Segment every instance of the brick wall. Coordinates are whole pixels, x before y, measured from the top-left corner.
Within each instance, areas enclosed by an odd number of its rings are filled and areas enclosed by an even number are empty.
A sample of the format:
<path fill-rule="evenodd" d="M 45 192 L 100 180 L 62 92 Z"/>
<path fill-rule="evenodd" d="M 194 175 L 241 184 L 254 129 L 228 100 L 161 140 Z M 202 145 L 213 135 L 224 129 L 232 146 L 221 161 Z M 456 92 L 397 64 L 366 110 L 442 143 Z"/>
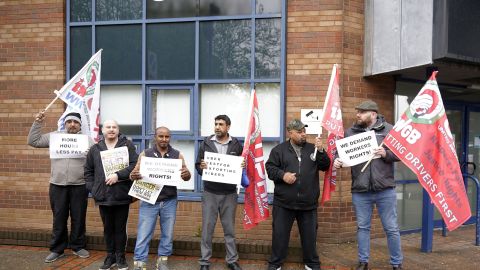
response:
<path fill-rule="evenodd" d="M 50 163 L 47 150 L 33 148 L 26 145 L 26 138 L 35 114 L 46 106 L 54 96 L 53 90 L 61 87 L 65 81 L 65 2 L 61 0 L 0 1 L 0 228 L 51 229 L 51 213 L 48 201 L 48 184 Z M 392 116 L 394 83 L 392 79 L 379 77 L 370 79 L 363 78 L 363 0 L 293 0 L 288 2 L 287 22 L 286 89 L 286 121 L 299 116 L 300 108 L 314 108 L 322 106 L 329 81 L 332 65 L 338 62 L 341 74 L 341 95 L 345 127 L 349 127 L 354 116 L 354 107 L 361 99 L 370 98 L 378 102 L 382 111 L 391 122 Z M 355 239 L 355 220 L 351 205 L 350 176 L 346 169 L 339 173 L 337 190 L 333 195 L 332 200 L 319 209 L 319 241 L 336 243 Z M 199 202 L 180 202 L 175 232 L 176 237 L 183 237 L 196 241 L 201 229 L 201 206 Z M 271 241 L 271 219 L 261 224 L 254 230 L 246 231 L 242 228 L 241 204 L 237 212 L 237 238 L 241 240 L 255 240 L 267 242 Z M 87 215 L 87 233 L 101 235 L 102 226 L 98 210 L 90 199 Z M 56 130 L 56 121 L 65 108 L 63 102 L 57 101 L 48 112 L 44 131 Z M 132 205 L 128 228 L 130 235 L 135 235 L 138 215 L 138 202 Z M 292 245 L 299 245 L 298 229 L 294 228 L 291 235 Z M 221 227 L 218 223 L 214 237 L 223 237 Z M 374 226 L 374 233 L 380 235 L 382 231 L 377 220 Z"/>

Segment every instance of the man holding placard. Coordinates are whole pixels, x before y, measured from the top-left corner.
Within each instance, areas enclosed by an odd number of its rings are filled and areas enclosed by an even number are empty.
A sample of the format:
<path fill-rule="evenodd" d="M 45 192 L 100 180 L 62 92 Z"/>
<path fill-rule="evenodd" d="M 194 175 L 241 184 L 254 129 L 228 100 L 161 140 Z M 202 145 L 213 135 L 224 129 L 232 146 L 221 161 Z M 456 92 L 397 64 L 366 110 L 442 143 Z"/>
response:
<path fill-rule="evenodd" d="M 210 259 L 212 255 L 212 239 L 214 232 L 216 222 L 219 215 L 224 232 L 227 268 L 234 270 L 242 270 L 237 262 L 239 257 L 237 251 L 235 240 L 235 215 L 238 195 L 236 191 L 237 185 L 231 183 L 231 179 L 225 179 L 226 183 L 209 181 L 203 181 L 204 185 L 204 190 L 202 198 L 202 230 L 200 268 L 202 270 L 208 270 L 210 265 Z M 230 118 L 226 115 L 218 115 L 215 119 L 215 134 L 205 138 L 200 145 L 195 165 L 198 172 L 201 176 L 210 164 L 219 163 L 214 156 L 208 162 L 205 158 L 205 152 L 211 152 L 224 155 L 241 156 L 243 148 L 239 141 L 228 133 L 231 123 Z M 240 184 L 240 177 L 237 182 Z"/>
<path fill-rule="evenodd" d="M 104 238 L 106 245 L 107 255 L 103 264 L 99 270 L 106 270 L 117 264 L 117 270 L 127 270 L 128 266 L 125 256 L 125 252 L 127 241 L 127 235 L 126 228 L 129 211 L 129 206 L 133 199 L 128 194 L 132 182 L 129 176 L 136 164 L 138 157 L 135 147 L 132 142 L 124 136 L 120 134 L 118 123 L 113 120 L 106 120 L 103 124 L 102 129 L 103 139 L 89 149 L 85 166 L 85 176 L 87 184 L 87 189 L 91 192 L 97 206 L 98 204 L 101 217 L 104 227 Z"/>
<path fill-rule="evenodd" d="M 72 112 L 67 114 L 65 118 L 65 131 L 53 132 L 41 135 L 41 129 L 45 116 L 44 111 L 40 111 L 36 116 L 32 126 L 28 135 L 28 144 L 36 148 L 50 148 L 51 166 L 51 174 L 49 190 L 50 204 L 52 210 L 53 218 L 52 238 L 50 244 L 50 249 L 51 253 L 45 258 L 45 263 L 50 263 L 64 256 L 64 251 L 68 246 L 72 249 L 74 254 L 82 258 L 89 258 L 89 252 L 85 250 L 86 244 L 86 239 L 85 235 L 86 227 L 85 223 L 88 198 L 88 194 L 85 183 L 84 170 L 85 157 L 88 150 L 94 143 L 92 139 L 86 135 L 81 135 L 81 117 L 79 113 Z M 71 226 L 70 239 L 68 236 L 68 220 L 70 216 Z"/>
<path fill-rule="evenodd" d="M 192 177 L 186 165 L 183 155 L 177 150 L 170 145 L 170 130 L 165 127 L 160 127 L 155 130 L 154 141 L 155 145 L 141 153 L 137 164 L 131 173 L 130 178 L 138 182 L 143 178 L 151 178 L 145 181 L 162 186 L 160 193 L 153 204 L 143 201 L 140 202 L 138 227 L 137 232 L 137 239 L 134 254 L 134 270 L 147 270 L 146 265 L 151 238 L 154 234 L 157 217 L 160 216 L 160 224 L 161 232 L 156 265 L 156 270 L 168 270 L 167 264 L 168 258 L 172 253 L 173 247 L 173 233 L 176 216 L 177 200 L 177 186 L 181 180 L 187 181 Z M 178 160 L 180 164 L 180 168 L 176 167 L 171 163 L 154 163 L 158 159 L 174 159 Z M 143 167 L 149 166 L 148 163 L 152 163 L 154 167 L 142 171 Z"/>
<path fill-rule="evenodd" d="M 319 171 L 326 171 L 330 165 L 330 160 L 327 154 L 323 149 L 321 140 L 318 136 L 315 140 L 315 145 L 306 141 L 307 137 L 304 123 L 297 119 L 293 119 L 287 125 L 289 139 L 273 148 L 265 165 L 268 176 L 275 184 L 273 204 L 272 229 L 272 253 L 268 263 L 268 270 L 279 270 L 287 256 L 291 229 L 296 219 L 300 234 L 303 253 L 303 260 L 306 269 L 320 270 L 320 260 L 316 249 L 317 229 L 317 210 L 320 193 L 319 182 Z M 309 156 L 314 152 L 314 157 Z"/>
<path fill-rule="evenodd" d="M 370 252 L 370 233 L 372 212 L 375 203 L 382 222 L 383 228 L 386 234 L 390 256 L 390 263 L 394 269 L 402 269 L 402 265 L 403 257 L 401 249 L 401 244 L 399 228 L 397 218 L 397 201 L 393 171 L 393 163 L 400 160 L 387 148 L 381 146 L 373 149 L 369 155 L 370 156 L 374 155 L 380 157 L 371 160 L 371 163 L 363 170 L 366 162 L 351 166 L 352 184 L 351 190 L 353 203 L 357 221 L 357 234 L 358 256 L 359 263 L 356 270 L 365 270 L 369 269 L 368 264 Z M 346 131 L 345 138 L 367 132 L 373 131 L 378 143 L 381 143 L 392 128 L 391 124 L 387 123 L 382 115 L 378 114 L 378 106 L 374 101 L 366 100 L 354 108 L 357 110 L 356 118 L 356 123 Z M 338 169 L 345 165 L 346 161 L 336 158 L 333 165 Z M 356 140 L 353 142 L 367 142 L 368 136 Z"/>

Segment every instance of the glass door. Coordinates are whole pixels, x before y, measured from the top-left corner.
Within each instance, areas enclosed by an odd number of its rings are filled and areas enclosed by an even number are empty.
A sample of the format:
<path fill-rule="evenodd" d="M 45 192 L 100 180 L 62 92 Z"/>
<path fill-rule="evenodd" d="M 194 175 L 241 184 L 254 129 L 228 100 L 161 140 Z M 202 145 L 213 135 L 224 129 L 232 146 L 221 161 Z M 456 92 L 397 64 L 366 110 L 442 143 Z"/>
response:
<path fill-rule="evenodd" d="M 468 126 L 468 136 L 467 145 L 466 160 L 464 168 L 464 173 L 468 173 L 468 174 L 480 179 L 480 168 L 479 170 L 480 163 L 480 107 L 472 107 L 467 109 Z M 476 206 L 477 188 L 473 181 L 469 180 L 466 184 L 467 190 L 467 194 L 469 198 L 470 205 L 472 212 L 472 216 L 476 215 L 475 210 L 476 210 Z"/>

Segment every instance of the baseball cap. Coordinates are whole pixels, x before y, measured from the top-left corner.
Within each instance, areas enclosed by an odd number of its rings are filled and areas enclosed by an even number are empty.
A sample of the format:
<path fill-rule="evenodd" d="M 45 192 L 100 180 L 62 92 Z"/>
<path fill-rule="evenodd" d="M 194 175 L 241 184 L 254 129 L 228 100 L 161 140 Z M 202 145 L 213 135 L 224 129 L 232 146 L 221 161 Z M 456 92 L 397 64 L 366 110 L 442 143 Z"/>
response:
<path fill-rule="evenodd" d="M 300 130 L 304 128 L 304 127 L 308 127 L 308 125 L 306 125 L 299 120 L 298 119 L 294 119 L 287 123 L 287 129 L 288 131 L 293 130 Z"/>

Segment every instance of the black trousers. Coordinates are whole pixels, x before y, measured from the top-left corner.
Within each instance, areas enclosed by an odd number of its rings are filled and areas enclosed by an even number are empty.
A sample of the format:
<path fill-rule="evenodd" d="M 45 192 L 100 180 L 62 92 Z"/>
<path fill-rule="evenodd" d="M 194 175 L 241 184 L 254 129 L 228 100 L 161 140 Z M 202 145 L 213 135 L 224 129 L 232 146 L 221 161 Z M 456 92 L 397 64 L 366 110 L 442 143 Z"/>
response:
<path fill-rule="evenodd" d="M 126 229 L 127 225 L 129 210 L 129 204 L 123 204 L 125 205 L 106 206 L 100 205 L 99 207 L 100 213 L 104 227 L 104 236 L 107 252 L 110 254 L 124 254 L 126 249 L 127 239 L 127 233 Z"/>
<path fill-rule="evenodd" d="M 316 249 L 317 227 L 318 229 L 317 216 L 317 209 L 304 211 L 287 209 L 279 206 L 273 205 L 272 222 L 272 254 L 269 260 L 269 265 L 280 267 L 283 263 L 288 253 L 289 239 L 294 220 L 296 220 L 298 225 L 303 253 L 303 262 L 311 268 L 314 269 L 320 269 L 320 260 Z"/>
<path fill-rule="evenodd" d="M 52 238 L 50 244 L 50 252 L 63 253 L 68 246 L 75 251 L 86 247 L 86 239 L 85 235 L 86 227 L 85 223 L 88 199 L 88 193 L 85 185 L 71 185 L 63 186 L 50 184 L 49 190 L 50 204 L 53 215 L 53 219 Z M 70 216 L 71 226 L 70 240 L 68 240 L 68 220 Z"/>

